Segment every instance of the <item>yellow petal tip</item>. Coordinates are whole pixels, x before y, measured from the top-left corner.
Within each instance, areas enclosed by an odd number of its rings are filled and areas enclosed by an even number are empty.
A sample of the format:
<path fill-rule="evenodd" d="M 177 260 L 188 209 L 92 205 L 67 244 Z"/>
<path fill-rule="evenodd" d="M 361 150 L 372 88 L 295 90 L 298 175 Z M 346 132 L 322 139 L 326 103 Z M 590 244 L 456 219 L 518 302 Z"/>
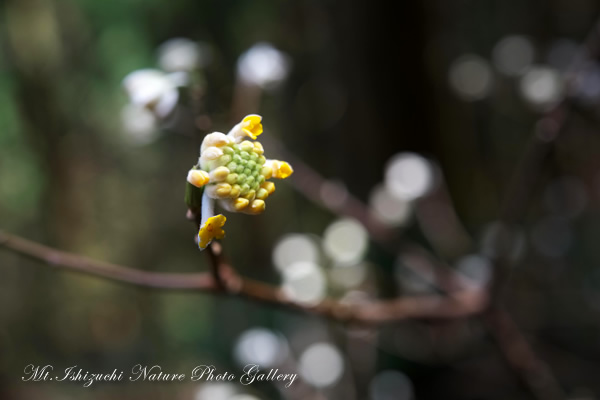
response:
<path fill-rule="evenodd" d="M 221 239 L 225 236 L 225 232 L 222 228 L 226 221 L 226 217 L 221 214 L 208 218 L 208 219 L 204 225 L 198 232 L 198 245 L 200 249 L 204 249 L 211 243 L 213 239 Z"/>
<path fill-rule="evenodd" d="M 273 171 L 273 177 L 279 179 L 284 179 L 292 175 L 293 173 L 293 169 L 290 164 L 284 161 L 279 161 L 278 163 L 278 167 L 276 171 Z"/>
<path fill-rule="evenodd" d="M 253 114 L 245 116 L 241 123 L 241 127 L 244 133 L 248 136 L 254 140 L 263 132 L 263 127 L 261 123 L 262 117 L 259 115 Z"/>

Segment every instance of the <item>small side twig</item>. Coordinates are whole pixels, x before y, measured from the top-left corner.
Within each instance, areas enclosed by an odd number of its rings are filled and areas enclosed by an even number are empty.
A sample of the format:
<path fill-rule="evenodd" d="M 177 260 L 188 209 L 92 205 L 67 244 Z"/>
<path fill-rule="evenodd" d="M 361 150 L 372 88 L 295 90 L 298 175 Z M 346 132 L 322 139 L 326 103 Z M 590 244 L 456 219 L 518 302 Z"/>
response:
<path fill-rule="evenodd" d="M 217 242 L 213 242 L 204 250 L 207 252 L 210 263 L 211 271 L 215 280 L 221 289 L 229 293 L 235 293 L 239 292 L 242 285 L 242 279 L 235 271 L 231 265 L 225 261 L 221 244 Z"/>

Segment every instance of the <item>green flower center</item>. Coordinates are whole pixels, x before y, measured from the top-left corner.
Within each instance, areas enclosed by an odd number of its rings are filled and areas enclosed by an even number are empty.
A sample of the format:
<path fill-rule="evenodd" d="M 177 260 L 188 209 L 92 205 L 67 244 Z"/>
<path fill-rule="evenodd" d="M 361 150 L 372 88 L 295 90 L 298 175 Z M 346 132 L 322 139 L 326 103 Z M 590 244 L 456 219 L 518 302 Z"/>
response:
<path fill-rule="evenodd" d="M 223 155 L 217 160 L 216 165 L 225 166 L 230 172 L 224 181 L 231 185 L 239 185 L 240 189 L 240 195 L 244 195 L 251 190 L 257 191 L 265 179 L 261 171 L 266 160 L 259 150 L 250 141 L 245 141 L 239 144 L 226 145 L 222 147 Z"/>

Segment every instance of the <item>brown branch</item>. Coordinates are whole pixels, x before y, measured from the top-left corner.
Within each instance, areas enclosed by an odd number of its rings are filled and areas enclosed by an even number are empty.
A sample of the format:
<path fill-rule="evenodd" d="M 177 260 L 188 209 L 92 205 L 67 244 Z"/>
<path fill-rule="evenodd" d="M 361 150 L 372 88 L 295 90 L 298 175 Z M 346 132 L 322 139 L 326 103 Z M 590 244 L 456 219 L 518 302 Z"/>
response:
<path fill-rule="evenodd" d="M 542 116 L 536 126 L 536 131 L 531 140 L 528 147 L 515 171 L 500 214 L 500 220 L 510 228 L 521 220 L 527 210 L 527 205 L 543 169 L 544 163 L 551 147 L 564 131 L 571 109 L 572 84 L 586 62 L 600 58 L 600 20 L 598 20 L 580 49 L 579 55 L 573 61 L 567 73 L 567 95 L 554 107 Z M 565 393 L 547 365 L 537 357 L 518 327 L 509 314 L 499 306 L 502 290 L 506 284 L 513 263 L 506 254 L 500 254 L 496 259 L 492 287 L 491 299 L 487 310 L 482 316 L 507 362 L 532 394 L 539 399 L 556 400 L 565 398 Z M 497 245 L 499 251 L 506 245 L 505 238 L 501 238 Z"/>
<path fill-rule="evenodd" d="M 339 188 L 341 192 L 338 197 L 344 199 L 336 204 L 329 204 L 322 199 L 321 190 L 324 186 L 336 187 L 340 185 L 324 177 L 288 150 L 276 139 L 265 137 L 262 141 L 279 156 L 292 164 L 294 168 L 294 174 L 287 180 L 297 192 L 315 204 L 330 211 L 336 215 L 351 217 L 360 222 L 368 232 L 371 239 L 391 254 L 395 255 L 415 251 L 427 257 L 436 267 L 435 273 L 427 273 L 416 269 L 409 265 L 404 266 L 417 275 L 427 280 L 430 284 L 446 294 L 450 294 L 457 290 L 468 290 L 469 280 L 448 266 L 430 251 L 419 244 L 410 241 L 400 235 L 398 229 L 388 226 L 374 218 L 367 204 L 343 188 Z M 429 282 L 429 277 L 433 277 L 433 281 Z"/>
<path fill-rule="evenodd" d="M 555 378 L 547 365 L 537 357 L 526 339 L 508 313 L 503 308 L 495 306 L 486 312 L 482 317 L 488 329 L 491 333 L 502 352 L 507 362 L 535 397 L 539 399 L 554 400 L 564 399 L 565 395 L 563 390 Z"/>
<path fill-rule="evenodd" d="M 309 305 L 295 301 L 280 288 L 264 283 L 240 277 L 223 259 L 218 248 L 212 250 L 226 286 L 220 287 L 210 273 L 162 273 L 139 270 L 115 264 L 108 263 L 54 249 L 8 233 L 0 231 L 0 247 L 35 260 L 42 261 L 54 267 L 74 271 L 115 281 L 149 288 L 191 290 L 222 295 L 235 295 L 242 298 L 294 311 L 321 316 L 335 321 L 371 325 L 378 325 L 396 322 L 411 318 L 437 318 L 442 319 L 468 317 L 480 312 L 487 306 L 487 296 L 482 290 L 468 290 L 458 292 L 449 297 L 437 295 L 418 296 L 351 304 L 333 299 L 326 299 L 315 305 Z"/>

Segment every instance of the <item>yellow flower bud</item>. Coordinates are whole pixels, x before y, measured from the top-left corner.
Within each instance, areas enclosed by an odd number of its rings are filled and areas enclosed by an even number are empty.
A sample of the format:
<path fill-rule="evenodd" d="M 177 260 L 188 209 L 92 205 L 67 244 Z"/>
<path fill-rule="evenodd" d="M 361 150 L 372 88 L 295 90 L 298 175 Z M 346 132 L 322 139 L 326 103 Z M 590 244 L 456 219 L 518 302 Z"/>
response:
<path fill-rule="evenodd" d="M 209 174 L 206 172 L 202 170 L 193 169 L 188 172 L 188 174 L 187 181 L 193 185 L 199 188 L 203 187 L 205 185 L 209 182 Z"/>
<path fill-rule="evenodd" d="M 254 153 L 258 154 L 259 156 L 264 154 L 264 149 L 261 143 L 257 141 L 253 143 L 254 151 Z"/>
<path fill-rule="evenodd" d="M 273 182 L 267 181 L 268 182 L 263 182 L 260 187 L 265 189 L 268 193 L 270 196 L 275 190 L 275 185 Z"/>
<path fill-rule="evenodd" d="M 252 152 L 254 148 L 254 146 L 252 142 L 246 140 L 241 143 L 240 144 L 240 150 L 248 152 Z"/>
<path fill-rule="evenodd" d="M 229 143 L 230 139 L 224 134 L 220 132 L 212 132 L 214 133 L 207 134 L 204 139 L 202 143 L 203 147 L 208 147 L 212 146 L 221 147 Z"/>
<path fill-rule="evenodd" d="M 250 201 L 254 200 L 256 194 L 254 190 L 250 190 L 245 194 L 244 193 L 243 198 L 245 198 L 249 200 Z"/>
<path fill-rule="evenodd" d="M 220 166 L 210 172 L 210 177 L 212 181 L 220 182 L 221 181 L 225 180 L 228 176 L 230 172 L 228 168 L 224 166 Z"/>
<path fill-rule="evenodd" d="M 262 188 L 260 188 L 256 193 L 256 198 L 262 200 L 266 200 L 267 197 L 268 199 L 269 193 L 266 189 Z"/>
<path fill-rule="evenodd" d="M 239 196 L 241 191 L 241 188 L 239 184 L 234 184 L 232 187 L 230 194 L 230 197 L 235 198 Z"/>
<path fill-rule="evenodd" d="M 233 207 L 234 207 L 236 211 L 240 211 L 246 208 L 249 204 L 250 203 L 248 199 L 242 198 L 238 198 L 233 201 Z"/>
<path fill-rule="evenodd" d="M 264 201 L 262 200 L 257 200 L 259 199 L 252 201 L 248 210 L 250 213 L 254 214 L 258 214 L 262 213 L 265 209 L 266 205 Z"/>
<path fill-rule="evenodd" d="M 265 178 L 266 179 L 270 179 L 272 176 L 273 171 L 271 167 L 267 166 L 263 166 L 261 170 L 261 176 L 262 174 Z"/>
<path fill-rule="evenodd" d="M 215 192 L 217 196 L 222 198 L 227 197 L 230 195 L 232 189 L 231 185 L 230 185 L 226 183 L 219 183 L 216 188 L 216 192 Z"/>

